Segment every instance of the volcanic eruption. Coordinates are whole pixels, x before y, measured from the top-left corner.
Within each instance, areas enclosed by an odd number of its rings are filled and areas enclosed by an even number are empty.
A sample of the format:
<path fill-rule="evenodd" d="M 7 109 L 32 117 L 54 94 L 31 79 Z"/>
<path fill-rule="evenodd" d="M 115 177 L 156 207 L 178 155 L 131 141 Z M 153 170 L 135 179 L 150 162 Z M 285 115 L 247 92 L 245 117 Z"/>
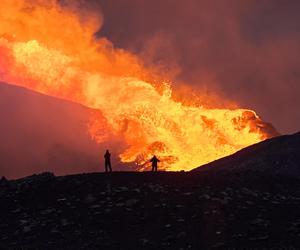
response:
<path fill-rule="evenodd" d="M 195 100 L 187 104 L 174 98 L 172 94 L 172 84 L 155 71 L 146 68 L 139 57 L 122 49 L 115 48 L 109 40 L 95 35 L 101 28 L 103 20 L 97 11 L 88 9 L 80 8 L 71 2 L 15 0 L 3 0 L 0 12 L 0 80 L 30 89 L 40 93 L 78 103 L 99 111 L 91 117 L 87 129 L 93 139 L 104 144 L 113 137 L 122 142 L 118 150 L 121 162 L 134 163 L 141 171 L 147 167 L 146 163 L 154 153 L 159 155 L 165 170 L 187 170 L 233 153 L 242 148 L 276 135 L 275 131 L 270 124 L 264 123 L 255 112 L 247 109 L 213 108 L 214 102 L 209 106 L 201 105 Z M 198 99 L 206 99 L 205 94 Z"/>

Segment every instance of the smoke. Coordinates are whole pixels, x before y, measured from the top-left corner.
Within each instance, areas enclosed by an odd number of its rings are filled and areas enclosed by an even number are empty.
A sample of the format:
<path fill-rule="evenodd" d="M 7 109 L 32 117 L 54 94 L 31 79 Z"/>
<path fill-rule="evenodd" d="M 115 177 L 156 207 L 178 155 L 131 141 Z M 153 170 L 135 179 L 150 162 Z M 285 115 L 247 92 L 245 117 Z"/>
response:
<path fill-rule="evenodd" d="M 220 105 L 219 100 L 227 104 L 227 99 L 222 97 L 217 75 L 208 67 L 210 62 L 207 57 L 207 66 L 201 75 L 204 84 L 194 85 L 199 87 L 200 95 L 186 95 L 191 89 L 184 84 L 188 79 L 184 78 L 185 69 L 181 64 L 185 62 L 177 36 L 164 30 L 158 30 L 146 40 L 147 36 L 141 36 L 142 47 L 132 42 L 137 51 L 131 52 L 114 46 L 101 32 L 101 27 L 105 30 L 101 13 L 94 7 L 97 2 L 91 2 L 85 7 L 86 2 L 61 1 L 60 5 L 55 1 L 38 1 L 15 0 L 3 2 L 4 7 L 0 11 L 0 58 L 1 72 L 0 76 L 3 81 L 22 86 L 47 95 L 78 103 L 86 107 L 96 109 L 101 113 L 90 117 L 89 132 L 98 143 L 105 143 L 108 136 L 118 147 L 120 159 L 124 162 L 146 163 L 151 155 L 159 153 L 165 169 L 188 169 L 232 153 L 244 147 L 274 135 L 274 129 L 265 129 L 270 126 L 263 122 L 253 111 L 244 109 L 229 109 L 230 104 Z M 56 143 L 50 158 L 55 162 L 65 161 L 60 158 L 61 155 L 75 155 L 67 149 Z M 175 80 L 178 84 L 174 95 L 168 80 Z M 194 84 L 195 68 L 191 67 L 190 82 Z M 204 20 L 214 18 L 208 15 Z M 216 89 L 220 89 L 216 96 L 214 93 Z M 197 46 L 190 43 L 191 48 Z M 185 67 L 190 64 L 186 60 Z M 222 53 L 221 49 L 215 53 Z M 187 55 L 193 56 L 190 51 Z M 208 4 L 212 9 L 213 5 Z M 180 32 L 180 22 L 178 28 Z"/>
<path fill-rule="evenodd" d="M 175 84 L 187 83 L 200 91 L 204 91 L 210 94 L 215 93 L 242 106 L 256 110 L 264 119 L 269 121 L 283 133 L 290 133 L 300 130 L 300 114 L 298 110 L 300 103 L 298 96 L 300 92 L 300 32 L 299 1 L 292 0 L 287 3 L 282 0 L 277 1 L 267 0 L 247 0 L 243 1 L 235 0 L 167 0 L 163 1 L 157 0 L 150 1 L 136 0 L 121 1 L 98 0 L 101 6 L 104 17 L 104 25 L 97 35 L 106 37 L 114 43 L 116 47 L 124 48 L 140 55 L 148 65 L 157 65 L 173 79 Z"/>

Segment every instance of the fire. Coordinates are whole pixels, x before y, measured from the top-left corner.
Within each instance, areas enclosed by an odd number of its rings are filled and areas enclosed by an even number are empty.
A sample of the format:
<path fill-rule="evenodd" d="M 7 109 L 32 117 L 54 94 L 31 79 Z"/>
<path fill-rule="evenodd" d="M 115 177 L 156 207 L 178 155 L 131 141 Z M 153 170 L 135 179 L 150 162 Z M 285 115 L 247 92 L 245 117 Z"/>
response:
<path fill-rule="evenodd" d="M 260 119 L 254 111 L 243 109 L 214 109 L 196 105 L 186 105 L 173 99 L 171 85 L 162 81 L 157 85 L 152 83 L 156 76 L 149 70 L 145 69 L 137 56 L 120 49 L 115 49 L 107 39 L 97 39 L 94 35 L 100 28 L 102 19 L 90 12 L 88 18 L 77 9 L 68 7 L 63 7 L 55 1 L 4 0 L 0 10 L 0 80 L 28 88 L 41 93 L 79 103 L 85 106 L 98 110 L 102 115 L 94 114 L 88 127 L 90 134 L 97 142 L 102 143 L 108 140 L 107 135 L 113 135 L 122 139 L 126 148 L 120 155 L 120 161 L 125 162 L 132 162 L 137 164 L 141 170 L 145 168 L 145 163 L 153 154 L 157 154 L 162 161 L 163 167 L 168 170 L 188 170 L 200 165 L 233 153 L 244 147 L 269 137 L 271 135 L 263 128 L 267 125 Z"/>

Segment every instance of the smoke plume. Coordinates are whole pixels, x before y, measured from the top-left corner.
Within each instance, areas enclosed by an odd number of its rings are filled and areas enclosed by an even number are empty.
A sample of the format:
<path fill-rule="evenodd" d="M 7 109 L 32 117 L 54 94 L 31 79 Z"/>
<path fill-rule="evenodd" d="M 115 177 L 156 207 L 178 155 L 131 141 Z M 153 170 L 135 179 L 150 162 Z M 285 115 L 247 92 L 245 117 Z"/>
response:
<path fill-rule="evenodd" d="M 133 164 L 132 168 L 147 169 L 147 161 L 154 153 L 160 156 L 162 168 L 172 170 L 190 169 L 194 167 L 232 153 L 244 147 L 277 134 L 271 125 L 266 123 L 252 110 L 239 108 L 239 104 L 229 100 L 219 84 L 218 74 L 211 69 L 213 55 L 209 58 L 203 51 L 203 56 L 197 60 L 203 63 L 202 72 L 198 72 L 190 63 L 196 59 L 188 50 L 186 55 L 191 56 L 189 63 L 182 55 L 180 45 L 185 48 L 185 41 L 181 44 L 176 44 L 180 40 L 175 33 L 167 32 L 161 21 L 161 30 L 157 29 L 153 36 L 141 35 L 142 46 L 135 40 L 127 47 L 125 38 L 123 47 L 116 41 L 117 47 L 108 39 L 113 35 L 105 34 L 105 20 L 96 6 L 100 5 L 105 16 L 104 2 L 46 1 L 4 0 L 0 14 L 0 64 L 1 68 L 0 79 L 8 83 L 24 87 L 46 95 L 77 103 L 98 111 L 90 115 L 87 127 L 92 139 L 103 146 L 113 144 L 119 146 L 116 150 L 122 162 Z M 206 22 L 222 14 L 223 8 L 228 9 L 227 5 L 220 5 L 217 14 L 206 16 L 204 10 L 198 15 Z M 221 29 L 217 33 L 218 40 L 229 44 L 232 40 L 226 39 L 227 33 Z M 199 41 L 193 45 L 193 41 L 187 36 L 188 46 L 195 49 L 194 56 L 201 50 L 197 47 Z M 215 56 L 228 53 L 216 44 Z M 214 38 L 216 34 L 203 27 L 204 34 L 209 34 Z M 221 60 L 216 63 L 222 72 L 224 66 Z M 234 25 L 234 18 L 226 21 L 228 26 Z M 191 5 L 183 5 L 179 2 L 177 8 L 181 6 L 183 10 Z M 131 31 L 126 29 L 122 31 L 130 37 Z M 133 6 L 145 7 L 143 1 Z M 193 96 L 189 93 L 191 84 L 194 90 Z M 216 5 L 208 4 L 202 7 L 212 8 Z M 235 37 L 235 29 L 228 36 Z M 178 21 L 178 32 L 183 28 Z M 190 10 L 191 17 L 198 16 Z M 141 26 L 147 30 L 147 22 Z M 58 147 L 55 151 L 65 151 Z M 182 17 L 179 10 L 177 18 Z M 190 78 L 184 77 L 186 73 Z"/>
<path fill-rule="evenodd" d="M 298 95 L 300 91 L 300 44 L 300 2 L 295 0 L 287 1 L 257 0 L 191 0 L 161 1 L 157 0 L 149 1 L 134 0 L 122 1 L 97 0 L 101 6 L 104 17 L 104 23 L 99 35 L 107 37 L 118 47 L 127 49 L 141 55 L 145 62 L 151 65 L 159 64 L 172 75 L 175 83 L 183 82 L 210 94 L 216 93 L 245 107 L 256 110 L 264 119 L 271 122 L 281 133 L 290 133 L 298 131 L 300 127 L 300 114 L 298 109 L 300 102 Z"/>

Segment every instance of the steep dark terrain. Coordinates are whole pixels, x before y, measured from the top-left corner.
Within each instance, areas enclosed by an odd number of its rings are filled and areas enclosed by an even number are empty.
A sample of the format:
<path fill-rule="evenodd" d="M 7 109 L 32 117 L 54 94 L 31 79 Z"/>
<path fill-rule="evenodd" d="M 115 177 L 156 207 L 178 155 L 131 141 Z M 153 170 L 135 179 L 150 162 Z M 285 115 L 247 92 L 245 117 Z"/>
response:
<path fill-rule="evenodd" d="M 0 181 L 0 249 L 173 249 L 300 249 L 300 185 L 298 172 L 299 160 L 299 134 L 275 138 L 248 148 L 234 155 L 211 164 L 197 171 L 187 172 L 167 172 L 149 173 L 119 172 L 108 174 L 96 173 L 56 177 L 50 173 L 31 176 L 22 179 L 8 181 L 4 179 Z"/>
<path fill-rule="evenodd" d="M 242 173 L 248 173 L 253 172 L 257 174 L 288 176 L 300 178 L 300 132 L 293 135 L 288 135 L 276 137 L 245 148 L 230 156 L 220 159 L 208 164 L 198 167 L 192 171 L 204 172 L 207 171 L 211 172 Z"/>

